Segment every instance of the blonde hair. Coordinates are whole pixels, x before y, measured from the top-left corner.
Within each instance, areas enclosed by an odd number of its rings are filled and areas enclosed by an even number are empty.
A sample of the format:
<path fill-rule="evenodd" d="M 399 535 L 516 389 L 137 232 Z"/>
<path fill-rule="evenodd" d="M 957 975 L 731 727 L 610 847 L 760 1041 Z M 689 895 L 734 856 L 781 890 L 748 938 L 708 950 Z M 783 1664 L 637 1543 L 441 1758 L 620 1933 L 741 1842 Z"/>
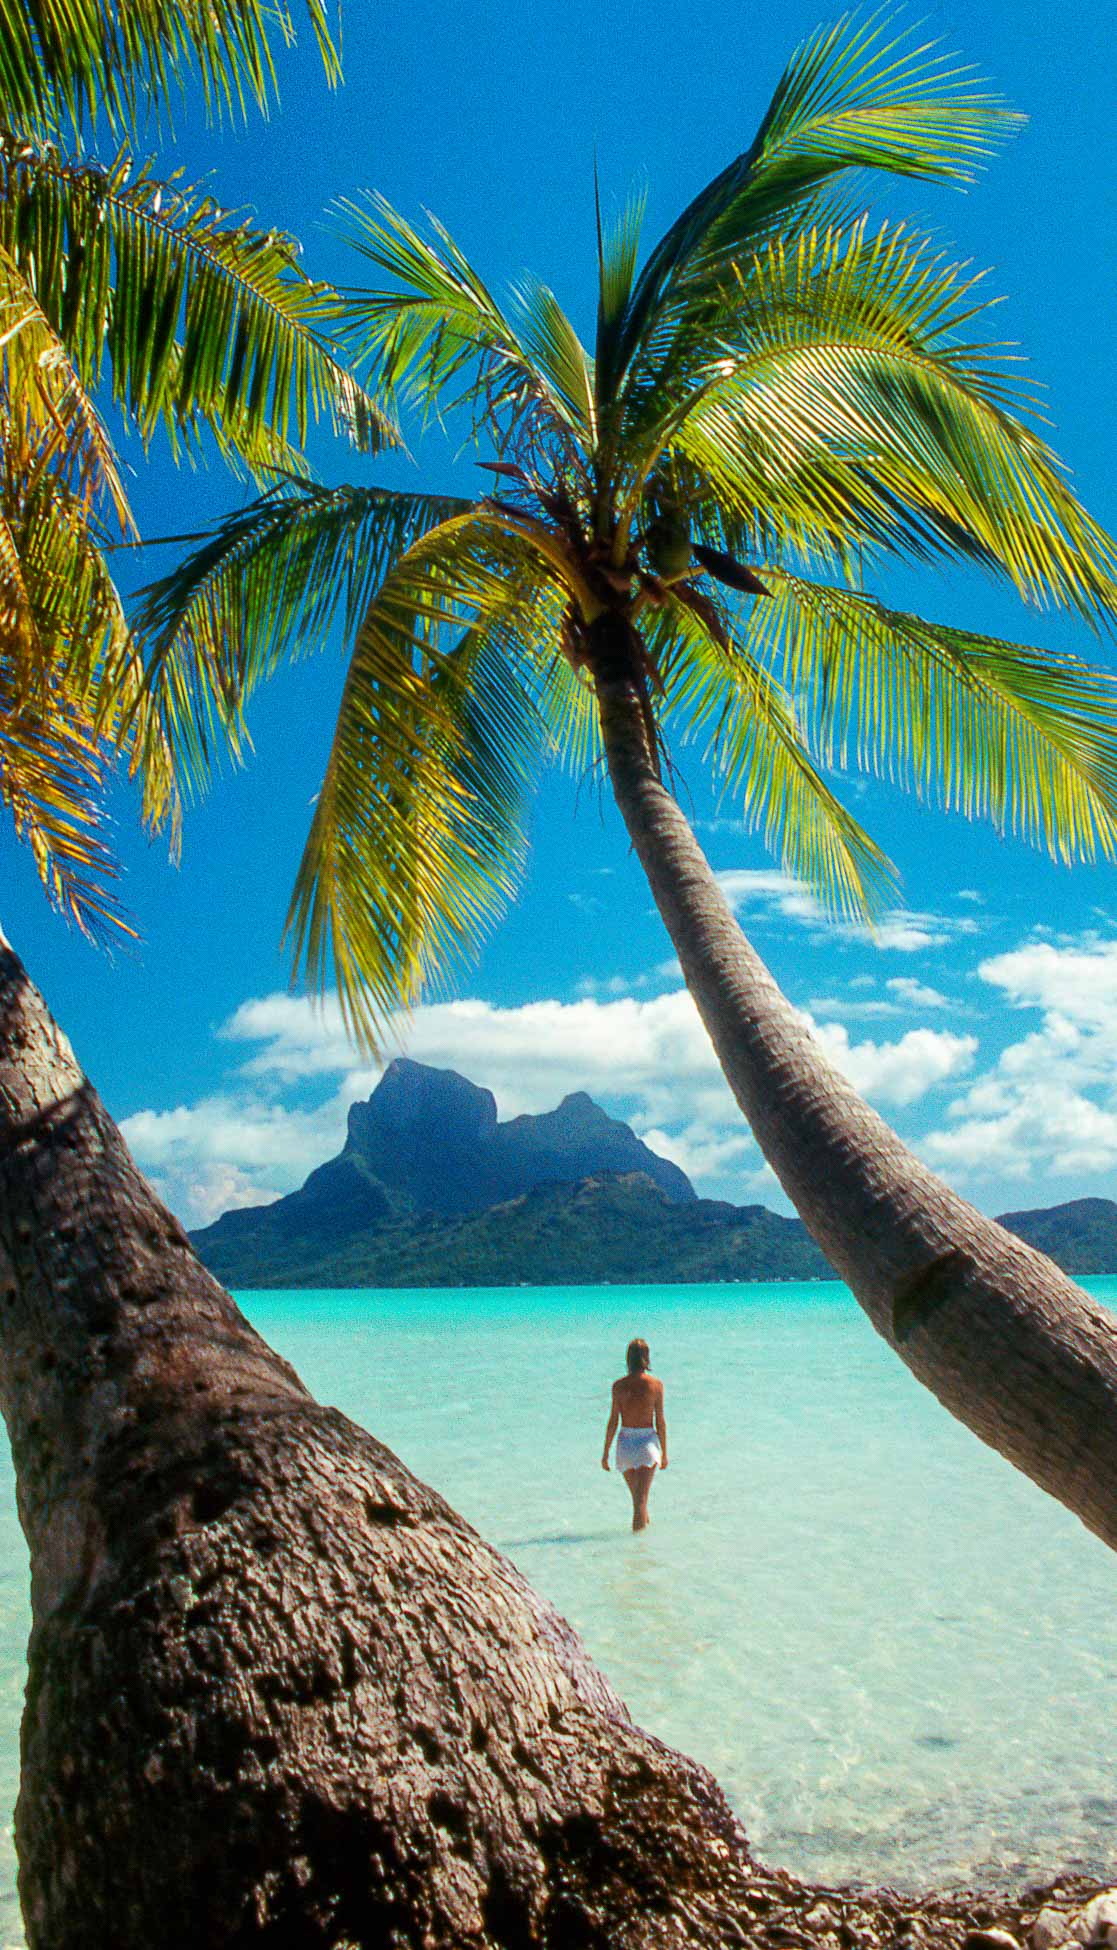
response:
<path fill-rule="evenodd" d="M 650 1367 L 650 1353 L 646 1339 L 634 1338 L 628 1345 L 626 1352 L 626 1364 L 629 1375 L 637 1375 L 648 1371 Z"/>

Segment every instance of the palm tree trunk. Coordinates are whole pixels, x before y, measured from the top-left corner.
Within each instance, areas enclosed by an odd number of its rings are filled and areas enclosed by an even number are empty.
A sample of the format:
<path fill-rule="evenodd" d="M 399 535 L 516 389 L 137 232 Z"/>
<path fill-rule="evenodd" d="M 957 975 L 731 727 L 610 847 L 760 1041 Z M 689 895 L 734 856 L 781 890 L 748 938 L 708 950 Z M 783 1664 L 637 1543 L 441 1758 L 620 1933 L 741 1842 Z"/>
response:
<path fill-rule="evenodd" d="M 625 657 L 615 623 L 596 664 L 600 722 L 617 803 L 727 1080 L 763 1151 L 807 1227 L 884 1338 L 949 1410 L 1117 1549 L 1117 1323 L 1048 1260 L 971 1207 L 926 1168 L 834 1069 L 739 929 L 680 808 L 662 784 L 648 740 L 640 674 Z"/>
<path fill-rule="evenodd" d="M 442 1501 L 376 1440 L 313 1399 L 197 1260 L 182 1230 L 151 1193 L 14 954 L 0 946 L 0 1401 L 9 1428 L 32 1567 L 33 1618 L 16 1827 L 22 1901 L 30 1950 L 220 1950 L 233 1947 L 524 1950 L 534 1946 L 717 1946 L 745 1940 L 736 1923 L 751 1887 L 743 1834 L 710 1776 L 637 1730 L 569 1627 Z"/>

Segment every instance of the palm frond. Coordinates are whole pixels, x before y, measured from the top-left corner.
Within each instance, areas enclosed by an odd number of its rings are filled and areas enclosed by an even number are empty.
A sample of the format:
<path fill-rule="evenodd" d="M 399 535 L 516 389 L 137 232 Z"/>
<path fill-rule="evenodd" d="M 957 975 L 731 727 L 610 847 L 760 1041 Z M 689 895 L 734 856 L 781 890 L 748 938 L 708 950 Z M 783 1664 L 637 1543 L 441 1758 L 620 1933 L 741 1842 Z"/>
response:
<path fill-rule="evenodd" d="M 279 232 L 260 232 L 195 188 L 160 180 L 121 152 L 107 168 L 75 163 L 49 145 L 32 145 L 0 132 L 0 245 L 34 293 L 36 302 L 69 353 L 84 386 L 95 387 L 108 360 L 115 400 L 147 440 L 162 426 L 177 451 L 193 447 L 203 426 L 219 429 L 222 441 L 254 468 L 290 459 L 292 437 L 301 447 L 311 421 L 325 414 L 364 452 L 399 439 L 382 409 L 339 359 L 328 336 L 341 311 L 338 296 L 300 271 L 295 242 Z"/>
<path fill-rule="evenodd" d="M 741 512 L 755 508 L 787 557 L 833 561 L 837 537 L 845 549 L 880 548 L 926 555 L 962 553 L 1009 578 L 1027 601 L 1069 604 L 1091 620 L 1113 613 L 1117 596 L 1117 545 L 1080 506 L 1047 443 L 1012 410 L 1015 392 L 998 347 L 961 341 L 959 332 L 979 311 L 971 280 L 934 256 L 923 240 L 886 225 L 871 235 L 862 223 L 847 235 L 810 233 L 791 251 L 776 245 L 754 262 L 739 294 L 739 350 L 722 336 L 709 377 L 676 405 L 651 402 L 647 423 L 633 439 L 645 469 L 662 448 L 686 460 L 720 502 Z"/>
<path fill-rule="evenodd" d="M 64 346 L 11 257 L 0 248 L 0 392 L 8 418 L 8 440 L 21 454 L 22 492 L 31 490 L 34 475 L 50 471 L 62 480 L 90 516 L 96 511 L 115 518 L 121 534 L 136 533 L 111 439 Z"/>
<path fill-rule="evenodd" d="M 765 842 L 787 871 L 813 891 L 826 908 L 859 920 L 870 920 L 891 902 L 897 881 L 894 868 L 821 777 L 804 738 L 789 694 L 731 630 L 731 622 L 685 590 L 674 592 L 643 630 L 664 686 L 663 707 L 667 723 L 677 722 L 686 737 L 708 734 L 708 754 L 721 778 L 723 796 L 739 806 L 745 827 L 762 829 Z"/>
<path fill-rule="evenodd" d="M 587 407 L 585 381 L 576 368 L 585 356 L 550 292 L 540 306 L 537 286 L 534 318 L 529 303 L 528 329 L 546 357 L 538 360 L 444 227 L 430 219 L 438 243 L 427 241 L 380 196 L 358 202 L 345 200 L 338 205 L 346 220 L 346 236 L 364 258 L 396 281 L 396 288 L 352 291 L 348 294 L 344 335 L 360 362 L 368 362 L 377 389 L 389 398 L 397 395 L 422 406 L 473 407 L 504 439 L 525 412 L 537 412 L 576 455 L 583 437 Z M 572 383 L 569 397 L 547 368 L 557 353 L 559 367 Z"/>
<path fill-rule="evenodd" d="M 319 993 L 333 977 L 348 1024 L 366 1045 L 375 1045 L 391 1012 L 409 1005 L 475 943 L 511 898 L 521 868 L 523 799 L 544 730 L 531 688 L 522 678 L 521 645 L 537 641 L 546 616 L 539 599 L 539 567 L 519 539 L 479 519 L 464 516 L 424 535 L 390 572 L 366 612 L 352 656 L 329 758 L 286 924 L 295 967 Z"/>
<path fill-rule="evenodd" d="M 646 192 L 629 199 L 609 233 L 603 233 L 599 195 L 597 201 L 598 280 L 599 287 L 595 357 L 595 392 L 599 414 L 613 398 L 617 373 L 617 358 L 621 331 L 633 290 L 646 205 Z"/>
<path fill-rule="evenodd" d="M 59 470 L 42 465 L 43 436 L 32 413 L 21 415 L 5 408 L 0 417 L 3 468 L 0 564 L 0 801 L 9 809 L 19 838 L 27 843 L 49 899 L 88 934 L 98 937 L 113 928 L 131 931 L 111 889 L 117 865 L 105 836 L 105 788 L 116 752 L 115 714 L 136 674 L 135 659 L 128 661 L 126 624 L 88 503 Z M 161 751 L 153 747 L 142 784 L 152 802 L 166 796 L 169 784 Z M 120 682 L 106 690 L 103 678 L 110 663 L 121 666 Z"/>
<path fill-rule="evenodd" d="M 851 170 L 870 169 L 930 180 L 966 180 L 994 143 L 1013 132 L 1020 121 L 964 67 L 937 45 L 920 44 L 912 32 L 889 38 L 887 19 L 880 12 L 858 22 L 851 14 L 817 33 L 795 54 L 779 84 L 753 144 L 695 198 L 651 254 L 634 291 L 623 332 L 623 364 L 630 365 L 668 314 L 706 298 L 743 254 L 762 245 L 799 215 L 801 206 L 833 178 Z"/>
<path fill-rule="evenodd" d="M 65 690 L 48 692 L 38 705 L 27 703 L 10 712 L 4 694 L 6 672 L 0 659 L 0 800 L 11 815 L 17 838 L 27 846 L 50 903 L 92 940 L 135 932 L 115 896 L 112 884 L 120 870 L 112 849 L 105 841 L 107 754 L 92 722 L 80 713 Z"/>
<path fill-rule="evenodd" d="M 934 623 L 845 588 L 826 588 L 766 566 L 762 575 L 772 594 L 753 603 L 747 634 L 749 648 L 777 665 L 813 723 L 820 744 L 841 764 L 849 757 L 971 817 L 984 817 L 1065 861 L 1117 856 L 1117 680 L 1072 658 Z"/>
<path fill-rule="evenodd" d="M 272 37 L 289 45 L 295 40 L 300 12 L 317 43 L 330 84 L 340 79 L 340 65 L 324 0 L 303 0 L 302 8 L 251 0 L 137 0 L 111 7 L 102 0 L 0 0 L 0 122 L 43 133 L 56 130 L 63 115 L 76 127 L 103 116 L 116 125 L 134 122 L 140 112 L 165 116 L 191 81 L 199 84 L 208 112 L 218 120 L 231 113 L 243 114 L 249 102 L 265 112 L 276 92 Z"/>
<path fill-rule="evenodd" d="M 596 439 L 596 409 L 593 374 L 590 362 L 576 331 L 550 288 L 536 280 L 524 279 L 515 291 L 519 316 L 519 342 L 562 405 L 584 446 L 591 447 Z"/>
<path fill-rule="evenodd" d="M 146 664 L 144 695 L 150 705 L 149 734 L 167 741 L 183 777 L 197 786 L 207 775 L 215 748 L 223 746 L 237 756 L 244 743 L 243 708 L 257 685 L 271 676 L 282 656 L 317 652 L 340 613 L 346 633 L 352 637 L 390 566 L 422 533 L 471 507 L 467 501 L 373 488 L 328 488 L 289 480 L 226 519 L 163 578 L 144 591 L 134 627 Z"/>

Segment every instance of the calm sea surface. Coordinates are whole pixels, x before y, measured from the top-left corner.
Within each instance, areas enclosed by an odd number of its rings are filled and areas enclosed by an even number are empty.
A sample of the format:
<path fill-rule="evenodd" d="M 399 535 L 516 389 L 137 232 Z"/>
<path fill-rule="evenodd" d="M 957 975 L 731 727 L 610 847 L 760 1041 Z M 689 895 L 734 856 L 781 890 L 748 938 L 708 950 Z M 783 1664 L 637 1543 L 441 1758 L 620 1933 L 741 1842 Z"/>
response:
<path fill-rule="evenodd" d="M 715 1770 L 764 1858 L 821 1879 L 1006 1883 L 1060 1867 L 1117 1872 L 1117 1557 L 945 1414 L 876 1338 L 842 1286 L 776 1284 L 752 1286 L 239 1295 L 247 1314 L 294 1364 L 317 1395 L 371 1428 L 446 1496 L 573 1621 L 639 1721 Z M 672 1466 L 652 1490 L 653 1528 L 634 1539 L 624 1481 L 598 1467 L 610 1382 L 634 1333 L 645 1334 L 666 1389 Z M 14 1802 L 27 1621 L 25 1557 L 7 1462 L 0 1525 L 0 1806 Z M 21 1943 L 9 1826 L 0 1863 L 0 1943 Z M 1085 1283 L 1117 1307 L 1117 1278 Z"/>

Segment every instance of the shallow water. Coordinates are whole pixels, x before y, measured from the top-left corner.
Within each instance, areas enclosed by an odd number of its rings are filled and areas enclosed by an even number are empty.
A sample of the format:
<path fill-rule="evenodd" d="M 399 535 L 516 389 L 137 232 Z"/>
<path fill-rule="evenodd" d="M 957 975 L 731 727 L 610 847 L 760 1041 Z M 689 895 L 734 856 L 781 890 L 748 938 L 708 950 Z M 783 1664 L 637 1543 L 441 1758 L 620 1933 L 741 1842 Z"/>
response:
<path fill-rule="evenodd" d="M 1117 1713 L 1117 1557 L 949 1418 L 875 1337 L 842 1286 L 777 1284 L 727 1287 L 240 1295 L 245 1310 L 320 1395 L 376 1431 L 518 1565 L 576 1625 L 639 1721 L 715 1770 L 763 1857 L 819 1879 L 1007 1883 L 1060 1867 L 1111 1875 L 1117 1867 L 1117 1791 L 1109 1735 Z M 653 1528 L 634 1539 L 623 1481 L 598 1467 L 609 1388 L 631 1334 L 644 1333 L 667 1388 L 671 1467 L 652 1490 Z M 0 1507 L 0 1798 L 14 1800 L 26 1630 L 26 1561 L 10 1488 Z M 9 1832 L 0 1866 L 0 1943 L 20 1943 Z M 1108 1304 L 1117 1304 L 1116 1278 L 1085 1283 Z"/>

